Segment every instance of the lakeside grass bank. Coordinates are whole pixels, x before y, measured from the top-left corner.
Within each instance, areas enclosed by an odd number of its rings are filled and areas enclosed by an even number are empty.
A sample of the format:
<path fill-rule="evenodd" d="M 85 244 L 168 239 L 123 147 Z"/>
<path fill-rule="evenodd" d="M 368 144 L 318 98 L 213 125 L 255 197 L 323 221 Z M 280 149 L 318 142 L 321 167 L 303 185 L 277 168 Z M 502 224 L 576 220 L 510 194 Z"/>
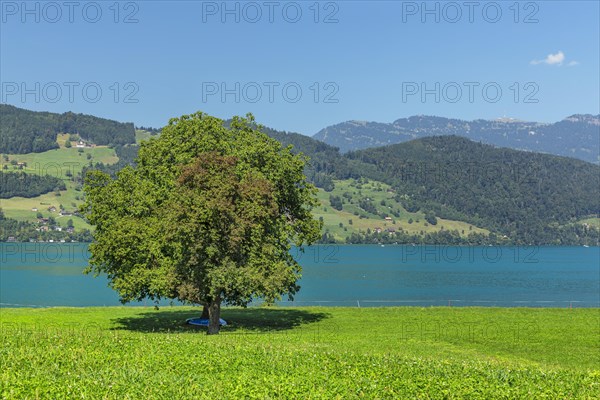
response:
<path fill-rule="evenodd" d="M 206 336 L 203 329 L 184 325 L 185 319 L 199 315 L 200 309 L 189 307 L 107 307 L 89 308 L 1 309 L 0 392 L 3 398 L 165 398 L 483 398 L 597 398 L 600 394 L 600 309 L 464 308 L 434 307 L 347 308 L 321 307 L 224 309 L 222 317 L 230 324 L 217 336 Z"/>

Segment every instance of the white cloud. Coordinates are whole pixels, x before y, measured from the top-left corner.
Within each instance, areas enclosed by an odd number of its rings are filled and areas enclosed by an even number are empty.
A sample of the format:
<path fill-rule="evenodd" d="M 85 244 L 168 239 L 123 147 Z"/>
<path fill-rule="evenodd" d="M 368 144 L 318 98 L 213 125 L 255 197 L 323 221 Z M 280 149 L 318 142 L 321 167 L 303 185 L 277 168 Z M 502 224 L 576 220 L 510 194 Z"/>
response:
<path fill-rule="evenodd" d="M 565 60 L 565 54 L 561 51 L 559 51 L 555 54 L 548 54 L 545 59 L 539 60 L 534 60 L 529 63 L 536 65 L 541 64 L 554 65 L 561 66 Z M 566 65 L 570 66 L 574 66 L 580 64 L 576 61 L 571 61 Z"/>

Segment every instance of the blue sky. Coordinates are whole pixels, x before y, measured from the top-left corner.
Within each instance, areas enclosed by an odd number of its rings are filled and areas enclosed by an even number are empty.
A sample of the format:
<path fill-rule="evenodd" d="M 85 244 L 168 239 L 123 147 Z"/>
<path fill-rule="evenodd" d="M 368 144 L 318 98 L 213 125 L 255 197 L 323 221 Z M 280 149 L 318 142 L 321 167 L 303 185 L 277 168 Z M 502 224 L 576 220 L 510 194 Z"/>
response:
<path fill-rule="evenodd" d="M 465 119 L 511 117 L 552 123 L 574 113 L 599 113 L 600 81 L 600 10 L 598 1 L 474 2 L 471 9 L 462 2 L 428 2 L 425 9 L 422 2 L 362 1 L 322 2 L 250 2 L 152 1 L 119 3 L 118 12 L 114 1 L 62 3 L 28 2 L 25 10 L 22 2 L 2 1 L 0 26 L 2 102 L 29 109 L 62 112 L 70 110 L 153 127 L 163 126 L 169 118 L 200 110 L 224 118 L 251 112 L 266 126 L 312 135 L 325 126 L 352 119 L 385 122 L 417 114 L 437 115 Z"/>

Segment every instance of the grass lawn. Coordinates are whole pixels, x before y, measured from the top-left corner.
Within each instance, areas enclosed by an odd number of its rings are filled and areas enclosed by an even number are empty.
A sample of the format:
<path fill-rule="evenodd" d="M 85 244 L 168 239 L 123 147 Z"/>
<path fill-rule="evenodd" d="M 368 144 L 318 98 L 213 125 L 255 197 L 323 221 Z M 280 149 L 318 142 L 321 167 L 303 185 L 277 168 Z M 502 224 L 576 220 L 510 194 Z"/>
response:
<path fill-rule="evenodd" d="M 0 391 L 2 398 L 101 398 L 122 399 L 155 398 L 168 399 L 191 398 L 469 398 L 481 399 L 500 398 L 598 398 L 600 394 L 600 313 L 598 309 L 442 308 L 252 308 L 248 309 L 226 308 L 222 315 L 229 323 L 218 336 L 205 336 L 203 329 L 184 326 L 185 319 L 199 314 L 199 308 L 169 307 L 160 309 L 129 307 L 99 308 L 0 309 L 2 342 L 0 350 Z"/>

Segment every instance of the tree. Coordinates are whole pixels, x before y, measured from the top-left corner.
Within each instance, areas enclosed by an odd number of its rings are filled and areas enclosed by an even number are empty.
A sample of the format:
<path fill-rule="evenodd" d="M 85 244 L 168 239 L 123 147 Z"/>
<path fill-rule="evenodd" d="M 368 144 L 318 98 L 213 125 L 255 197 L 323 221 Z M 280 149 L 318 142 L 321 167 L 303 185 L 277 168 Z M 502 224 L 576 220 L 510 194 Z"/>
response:
<path fill-rule="evenodd" d="M 227 128 L 221 120 L 202 113 L 195 113 L 170 120 L 160 136 L 141 143 L 135 167 L 129 166 L 120 171 L 115 179 L 100 171 L 87 172 L 84 189 L 86 196 L 82 210 L 90 222 L 96 227 L 88 272 L 106 273 L 113 288 L 119 292 L 122 302 L 149 298 L 156 301 L 167 298 L 203 305 L 209 316 L 208 334 L 218 333 L 221 303 L 245 306 L 256 296 L 272 303 L 286 293 L 292 298 L 299 288 L 296 282 L 300 275 L 300 267 L 290 254 L 291 245 L 303 246 L 320 239 L 321 223 L 313 218 L 311 210 L 318 205 L 316 188 L 307 182 L 303 171 L 307 158 L 291 153 L 291 146 L 284 148 L 278 142 L 262 133 L 250 114 L 245 118 L 234 117 Z"/>
<path fill-rule="evenodd" d="M 333 208 L 339 211 L 341 211 L 343 208 L 343 204 L 341 198 L 338 196 L 330 195 L 329 200 L 332 207 Z"/>
<path fill-rule="evenodd" d="M 72 146 L 72 144 L 69 138 L 68 140 L 66 140 L 65 144 L 65 148 L 71 148 Z"/>
<path fill-rule="evenodd" d="M 437 223 L 437 219 L 434 212 L 432 211 L 427 211 L 425 214 L 425 220 L 431 224 L 432 225 L 436 225 Z"/>

